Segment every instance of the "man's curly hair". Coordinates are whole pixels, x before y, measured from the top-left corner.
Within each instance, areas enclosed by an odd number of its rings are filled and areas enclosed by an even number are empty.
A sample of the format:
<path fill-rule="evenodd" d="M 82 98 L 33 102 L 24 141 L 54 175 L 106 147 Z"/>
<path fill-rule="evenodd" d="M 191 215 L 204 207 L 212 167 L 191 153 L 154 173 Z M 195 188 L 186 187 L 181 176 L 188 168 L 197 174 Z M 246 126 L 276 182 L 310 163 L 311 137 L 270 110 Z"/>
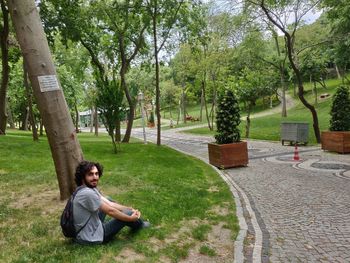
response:
<path fill-rule="evenodd" d="M 103 166 L 96 162 L 87 161 L 83 161 L 81 162 L 80 162 L 76 169 L 75 176 L 75 181 L 77 186 L 81 186 L 83 183 L 83 179 L 84 179 L 86 174 L 94 167 L 96 167 L 99 173 L 99 177 L 101 178 L 103 173 Z"/>

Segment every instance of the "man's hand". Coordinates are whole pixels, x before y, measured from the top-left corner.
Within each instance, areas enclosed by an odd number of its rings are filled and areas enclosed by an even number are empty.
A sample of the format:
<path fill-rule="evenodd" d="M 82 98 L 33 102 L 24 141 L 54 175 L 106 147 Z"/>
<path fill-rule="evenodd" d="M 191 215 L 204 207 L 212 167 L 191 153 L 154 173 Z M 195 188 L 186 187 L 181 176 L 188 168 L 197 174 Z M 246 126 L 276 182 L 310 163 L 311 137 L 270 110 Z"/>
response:
<path fill-rule="evenodd" d="M 132 221 L 135 221 L 140 218 L 141 214 L 140 211 L 134 209 L 132 210 L 133 212 L 131 216 L 134 220 Z"/>

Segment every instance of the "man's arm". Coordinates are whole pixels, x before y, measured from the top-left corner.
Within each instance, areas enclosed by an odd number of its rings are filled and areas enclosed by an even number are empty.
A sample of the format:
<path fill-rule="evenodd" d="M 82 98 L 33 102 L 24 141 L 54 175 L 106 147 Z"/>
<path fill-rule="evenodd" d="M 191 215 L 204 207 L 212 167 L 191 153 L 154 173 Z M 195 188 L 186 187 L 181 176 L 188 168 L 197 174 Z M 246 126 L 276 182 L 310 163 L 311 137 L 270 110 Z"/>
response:
<path fill-rule="evenodd" d="M 118 209 L 116 207 L 115 203 L 111 202 L 105 198 L 103 197 L 101 197 L 101 204 L 99 208 L 101 211 L 110 216 L 116 219 L 117 219 L 128 222 L 133 222 L 139 219 L 140 215 L 141 215 L 139 211 L 135 210 L 131 210 L 133 211 L 132 215 L 128 216 L 130 215 L 125 214 Z M 117 204 L 117 207 L 124 207 Z M 107 200 L 108 202 L 104 201 Z"/>
<path fill-rule="evenodd" d="M 120 211 L 127 210 L 135 211 L 136 210 L 131 207 L 129 207 L 125 206 L 113 201 L 113 202 L 109 200 L 105 197 L 101 195 L 101 200 L 111 206 L 114 207 Z"/>

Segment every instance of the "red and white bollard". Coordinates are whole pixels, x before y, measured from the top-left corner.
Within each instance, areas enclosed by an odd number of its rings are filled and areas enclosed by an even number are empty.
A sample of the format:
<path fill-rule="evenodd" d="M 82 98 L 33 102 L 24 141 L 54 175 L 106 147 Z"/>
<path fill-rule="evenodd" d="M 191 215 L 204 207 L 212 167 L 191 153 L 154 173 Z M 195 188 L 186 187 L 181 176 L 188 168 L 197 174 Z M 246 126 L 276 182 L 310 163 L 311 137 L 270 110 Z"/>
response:
<path fill-rule="evenodd" d="M 298 151 L 297 143 L 295 143 L 294 155 L 293 160 L 295 161 L 299 161 L 300 160 L 299 156 Z"/>

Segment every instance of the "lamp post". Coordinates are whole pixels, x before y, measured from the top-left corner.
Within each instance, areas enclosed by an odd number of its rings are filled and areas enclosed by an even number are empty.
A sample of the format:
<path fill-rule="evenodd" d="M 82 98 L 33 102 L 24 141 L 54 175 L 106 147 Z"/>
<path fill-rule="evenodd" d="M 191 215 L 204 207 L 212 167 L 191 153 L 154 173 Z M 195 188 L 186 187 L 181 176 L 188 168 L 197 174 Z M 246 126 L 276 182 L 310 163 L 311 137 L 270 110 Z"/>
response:
<path fill-rule="evenodd" d="M 138 100 L 140 104 L 141 109 L 142 123 L 143 130 L 144 144 L 147 144 L 146 135 L 145 128 L 144 113 L 144 109 L 143 105 L 144 97 L 143 93 L 140 91 L 138 94 Z"/>

